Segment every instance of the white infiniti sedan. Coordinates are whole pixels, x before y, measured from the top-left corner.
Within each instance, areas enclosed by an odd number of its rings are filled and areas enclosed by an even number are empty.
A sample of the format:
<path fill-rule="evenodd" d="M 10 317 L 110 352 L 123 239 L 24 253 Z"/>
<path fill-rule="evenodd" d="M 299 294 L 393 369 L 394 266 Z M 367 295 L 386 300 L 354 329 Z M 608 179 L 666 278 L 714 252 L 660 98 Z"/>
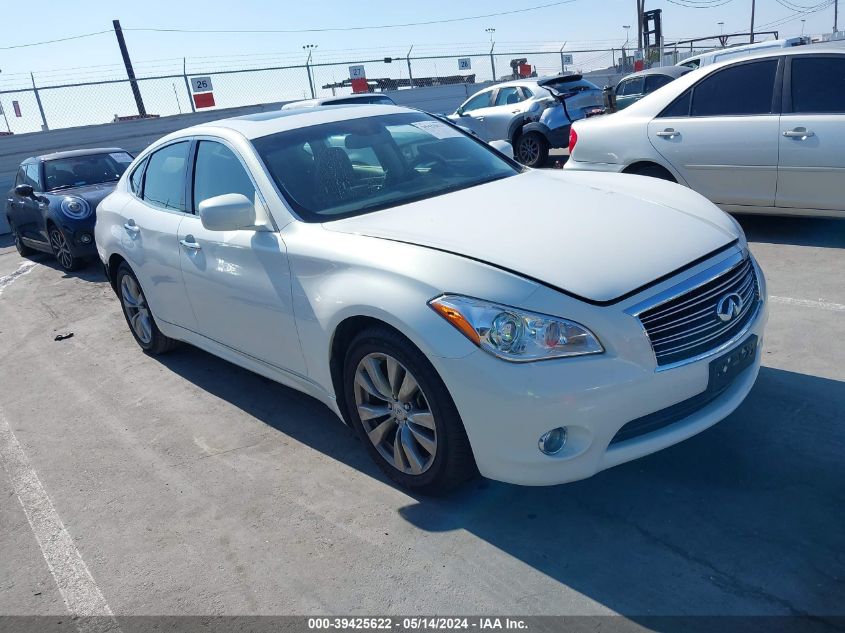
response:
<path fill-rule="evenodd" d="M 543 485 L 573 481 L 682 441 L 723 419 L 743 401 L 756 379 L 766 312 L 764 279 L 737 224 L 710 202 L 686 188 L 641 177 L 526 170 L 473 137 L 424 113 L 390 105 L 262 113 L 189 128 L 165 137 L 141 153 L 97 211 L 96 244 L 133 336 L 144 351 L 158 355 L 182 340 L 319 399 L 356 430 L 378 465 L 398 483 L 427 493 L 447 489 L 476 474 L 512 483 Z"/>
<path fill-rule="evenodd" d="M 632 173 L 652 176 L 686 184 L 728 212 L 845 217 L 845 50 L 841 46 L 813 45 L 778 50 L 700 68 L 678 79 L 618 113 L 575 123 L 570 133 L 570 157 L 565 169 Z"/>

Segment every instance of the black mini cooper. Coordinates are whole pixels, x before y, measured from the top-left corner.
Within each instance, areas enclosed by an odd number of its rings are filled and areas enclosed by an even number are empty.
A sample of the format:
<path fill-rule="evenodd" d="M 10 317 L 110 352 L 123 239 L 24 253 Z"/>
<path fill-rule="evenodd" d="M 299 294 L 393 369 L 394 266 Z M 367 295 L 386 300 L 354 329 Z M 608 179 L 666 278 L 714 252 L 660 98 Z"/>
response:
<path fill-rule="evenodd" d="M 14 187 L 7 195 L 6 213 L 18 252 L 24 257 L 36 250 L 54 254 L 59 264 L 66 270 L 74 270 L 82 266 L 86 260 L 97 255 L 94 240 L 95 210 L 100 201 L 108 195 L 133 159 L 129 153 L 119 148 L 99 148 L 54 153 L 26 159 L 20 165 Z"/>

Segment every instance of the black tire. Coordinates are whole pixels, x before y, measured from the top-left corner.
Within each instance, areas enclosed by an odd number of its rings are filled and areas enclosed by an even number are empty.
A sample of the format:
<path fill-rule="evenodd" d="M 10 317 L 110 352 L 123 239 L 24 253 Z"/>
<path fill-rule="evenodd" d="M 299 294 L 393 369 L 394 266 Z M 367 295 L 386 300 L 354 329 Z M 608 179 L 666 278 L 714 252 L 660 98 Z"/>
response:
<path fill-rule="evenodd" d="M 23 257 L 29 257 L 35 253 L 35 250 L 27 246 L 23 243 L 19 232 L 16 226 L 10 221 L 9 223 L 13 236 L 17 252 Z"/>
<path fill-rule="evenodd" d="M 346 353 L 343 372 L 345 403 L 349 418 L 371 456 L 385 474 L 400 485 L 422 494 L 441 494 L 453 489 L 478 474 L 471 448 L 461 418 L 445 385 L 427 358 L 409 341 L 399 333 L 387 327 L 375 327 L 361 332 L 353 339 Z M 436 436 L 436 451 L 430 465 L 424 472 L 416 475 L 402 472 L 382 455 L 368 436 L 357 407 L 355 377 L 360 362 L 370 354 L 387 354 L 400 363 L 416 380 L 432 415 Z"/>
<path fill-rule="evenodd" d="M 544 136 L 537 132 L 528 132 L 523 134 L 517 139 L 514 151 L 516 159 L 521 163 L 529 167 L 540 167 L 544 165 L 548 159 L 549 151 L 549 146 L 548 142 Z"/>
<path fill-rule="evenodd" d="M 49 225 L 49 238 L 51 247 L 56 260 L 63 269 L 69 272 L 77 270 L 83 267 L 86 262 L 81 258 L 73 256 L 70 250 L 66 237 L 59 227 L 55 225 Z"/>
<path fill-rule="evenodd" d="M 178 345 L 178 341 L 164 335 L 159 329 L 156 323 L 151 310 L 147 305 L 139 281 L 129 266 L 124 262 L 118 266 L 116 277 L 116 289 L 123 313 L 130 331 L 138 344 L 146 353 L 153 355 L 159 355 L 168 352 Z M 140 338 L 133 325 L 132 319 L 135 314 L 130 314 L 130 309 L 122 294 L 124 277 L 129 277 L 139 290 L 149 318 L 149 327 L 150 335 L 148 341 Z"/>
<path fill-rule="evenodd" d="M 656 164 L 644 164 L 626 170 L 625 173 L 655 178 L 672 182 L 678 182 L 668 170 L 661 166 Z"/>

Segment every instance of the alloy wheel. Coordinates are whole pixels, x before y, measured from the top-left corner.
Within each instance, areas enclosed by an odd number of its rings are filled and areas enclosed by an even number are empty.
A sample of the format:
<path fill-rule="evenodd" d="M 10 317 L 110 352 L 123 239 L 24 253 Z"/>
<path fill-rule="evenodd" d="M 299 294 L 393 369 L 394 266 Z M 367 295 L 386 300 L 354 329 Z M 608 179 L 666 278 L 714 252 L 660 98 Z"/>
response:
<path fill-rule="evenodd" d="M 59 263 L 66 269 L 71 269 L 73 266 L 73 256 L 63 234 L 59 229 L 54 227 L 50 233 L 50 239 L 52 248 Z"/>
<path fill-rule="evenodd" d="M 532 136 L 528 135 L 520 139 L 518 151 L 520 162 L 527 165 L 533 165 L 538 160 L 540 153 L 540 145 L 538 140 Z"/>
<path fill-rule="evenodd" d="M 152 323 L 149 309 L 142 291 L 136 280 L 131 275 L 125 274 L 121 280 L 121 300 L 131 328 L 140 341 L 145 345 L 149 345 L 152 340 Z"/>
<path fill-rule="evenodd" d="M 384 353 L 371 353 L 360 360 L 355 373 L 355 404 L 365 432 L 372 443 L 385 460 L 402 473 L 419 476 L 431 467 L 437 451 L 437 434 L 434 418 L 426 397 L 416 379 L 408 369 L 392 356 Z"/>

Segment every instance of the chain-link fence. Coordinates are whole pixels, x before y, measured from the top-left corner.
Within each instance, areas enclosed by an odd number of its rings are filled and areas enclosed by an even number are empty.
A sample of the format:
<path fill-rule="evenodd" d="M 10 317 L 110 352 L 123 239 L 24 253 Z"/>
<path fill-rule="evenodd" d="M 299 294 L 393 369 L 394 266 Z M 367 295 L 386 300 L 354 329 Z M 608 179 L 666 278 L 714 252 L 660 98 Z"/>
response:
<path fill-rule="evenodd" d="M 203 109 L 217 109 L 349 94 L 353 92 L 350 67 L 363 67 L 367 90 L 376 92 L 460 83 L 468 84 L 506 80 L 526 75 L 535 76 L 553 75 L 563 72 L 596 72 L 603 77 L 627 69 L 625 48 L 569 50 L 564 47 L 501 51 L 492 43 L 484 50 L 474 49 L 443 54 L 428 54 L 424 51 L 384 49 L 384 56 L 355 60 L 315 59 L 289 65 L 231 68 L 222 63 L 215 67 L 209 65 L 149 76 L 138 76 L 136 83 L 147 116 L 167 116 Z M 0 123 L 0 132 L 22 133 L 106 123 L 140 115 L 132 84 L 127 78 L 62 83 L 54 78 L 60 74 L 53 72 L 44 78 L 32 74 L 26 85 L 0 86 L 0 105 L 4 118 Z M 192 81 L 199 77 L 207 79 L 211 90 L 195 102 Z"/>

